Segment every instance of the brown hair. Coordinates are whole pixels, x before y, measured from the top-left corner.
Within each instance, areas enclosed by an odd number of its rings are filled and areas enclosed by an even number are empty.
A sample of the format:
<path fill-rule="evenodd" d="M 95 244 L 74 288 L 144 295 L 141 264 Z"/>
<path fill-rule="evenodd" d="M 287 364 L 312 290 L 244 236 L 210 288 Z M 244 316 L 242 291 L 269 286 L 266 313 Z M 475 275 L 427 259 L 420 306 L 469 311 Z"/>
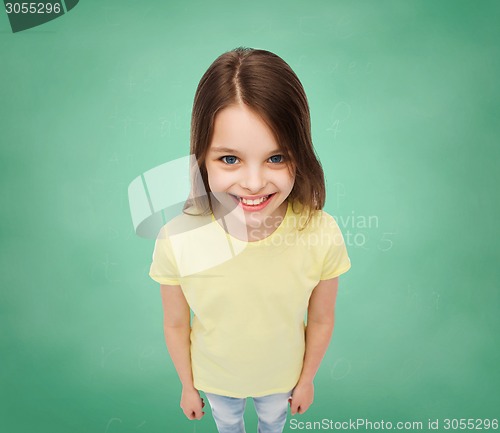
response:
<path fill-rule="evenodd" d="M 184 211 L 193 204 L 204 214 L 213 211 L 211 200 L 205 161 L 212 137 L 215 117 L 218 112 L 226 107 L 236 104 L 244 104 L 258 114 L 271 129 L 280 148 L 288 157 L 291 167 L 295 168 L 295 182 L 288 199 L 293 204 L 298 203 L 309 210 L 306 225 L 315 210 L 323 209 L 325 199 L 325 184 L 323 170 L 312 145 L 309 107 L 305 92 L 300 81 L 289 65 L 277 55 L 268 51 L 242 47 L 238 47 L 219 56 L 211 65 L 200 80 L 194 99 L 191 125 L 190 152 L 196 159 L 198 165 L 192 173 L 192 189 L 190 198 L 186 203 Z M 206 193 L 199 191 L 201 183 L 195 175 L 199 170 Z"/>

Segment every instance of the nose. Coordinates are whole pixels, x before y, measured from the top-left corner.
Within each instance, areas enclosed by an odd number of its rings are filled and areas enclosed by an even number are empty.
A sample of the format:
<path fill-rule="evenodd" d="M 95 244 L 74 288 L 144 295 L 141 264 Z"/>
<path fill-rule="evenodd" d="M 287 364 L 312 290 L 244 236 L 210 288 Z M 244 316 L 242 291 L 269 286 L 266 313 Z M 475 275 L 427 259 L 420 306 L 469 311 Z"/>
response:
<path fill-rule="evenodd" d="M 245 189 L 251 194 L 257 194 L 263 190 L 267 183 L 265 173 L 263 169 L 259 167 L 248 167 L 243 173 L 242 179 L 240 181 L 240 185 Z"/>

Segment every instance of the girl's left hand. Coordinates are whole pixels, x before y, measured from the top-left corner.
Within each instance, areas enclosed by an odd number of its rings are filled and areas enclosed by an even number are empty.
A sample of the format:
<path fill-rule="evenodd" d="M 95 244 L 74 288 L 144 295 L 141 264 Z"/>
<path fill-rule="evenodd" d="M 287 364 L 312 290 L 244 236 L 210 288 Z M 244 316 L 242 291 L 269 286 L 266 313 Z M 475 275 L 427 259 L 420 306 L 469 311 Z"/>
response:
<path fill-rule="evenodd" d="M 302 414 L 307 411 L 314 399 L 314 385 L 312 382 L 304 383 L 299 382 L 293 390 L 291 398 L 289 399 L 291 410 L 291 415 L 293 416 L 297 413 Z"/>

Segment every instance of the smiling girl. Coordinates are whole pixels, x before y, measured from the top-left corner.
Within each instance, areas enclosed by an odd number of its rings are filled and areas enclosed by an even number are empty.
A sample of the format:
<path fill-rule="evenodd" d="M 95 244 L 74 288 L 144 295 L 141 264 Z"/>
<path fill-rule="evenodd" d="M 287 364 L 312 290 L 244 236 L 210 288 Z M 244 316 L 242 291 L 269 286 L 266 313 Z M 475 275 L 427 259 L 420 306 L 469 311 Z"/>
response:
<path fill-rule="evenodd" d="M 237 48 L 218 57 L 201 78 L 194 100 L 191 133 L 191 153 L 195 157 L 192 192 L 183 214 L 163 226 L 156 241 L 150 276 L 161 285 L 166 343 L 182 385 L 181 407 L 188 419 L 202 419 L 204 402 L 199 392 L 206 393 L 219 433 L 241 433 L 245 431 L 243 416 L 247 396 L 253 398 L 261 433 L 283 432 L 289 403 L 292 415 L 304 413 L 314 401 L 313 381 L 328 346 L 334 326 L 334 312 L 339 276 L 349 270 L 351 265 L 340 230 L 333 217 L 322 210 L 325 200 L 324 175 L 312 145 L 308 102 L 301 83 L 287 63 L 271 52 L 246 48 Z"/>

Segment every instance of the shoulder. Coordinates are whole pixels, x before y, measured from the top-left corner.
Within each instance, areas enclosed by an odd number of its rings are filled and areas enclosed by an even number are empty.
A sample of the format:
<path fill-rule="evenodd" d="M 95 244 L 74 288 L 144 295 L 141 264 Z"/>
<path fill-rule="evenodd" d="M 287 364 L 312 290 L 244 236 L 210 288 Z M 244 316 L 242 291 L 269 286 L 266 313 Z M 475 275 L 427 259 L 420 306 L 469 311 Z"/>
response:
<path fill-rule="evenodd" d="M 332 215 L 327 212 L 323 210 L 314 210 L 310 212 L 310 218 L 308 222 L 307 220 L 309 215 L 307 209 L 302 209 L 300 216 L 301 225 L 304 226 L 304 229 L 309 232 L 339 232 L 340 230 L 336 220 Z"/>
<path fill-rule="evenodd" d="M 341 230 L 334 216 L 323 210 L 317 210 L 311 214 L 311 218 L 302 232 L 304 236 L 308 239 L 309 244 L 317 246 L 322 251 L 327 251 L 341 247 L 343 248 L 345 244 L 344 238 Z"/>
<path fill-rule="evenodd" d="M 327 229 L 332 229 L 339 230 L 339 227 L 335 218 L 335 217 L 323 210 L 322 210 L 318 212 L 318 218 L 320 222 L 319 225 L 324 228 Z"/>
<path fill-rule="evenodd" d="M 159 236 L 168 237 L 189 232 L 208 224 L 212 221 L 211 214 L 200 214 L 195 207 L 191 207 L 174 217 L 161 227 Z"/>

